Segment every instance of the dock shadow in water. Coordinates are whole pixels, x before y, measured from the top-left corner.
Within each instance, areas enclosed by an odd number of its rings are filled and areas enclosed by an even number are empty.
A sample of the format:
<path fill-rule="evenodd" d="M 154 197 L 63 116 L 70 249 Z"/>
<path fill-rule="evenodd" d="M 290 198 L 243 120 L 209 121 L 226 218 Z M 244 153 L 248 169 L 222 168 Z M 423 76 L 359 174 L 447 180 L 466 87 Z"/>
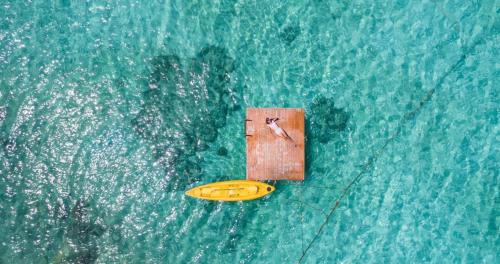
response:
<path fill-rule="evenodd" d="M 201 180 L 200 158 L 195 153 L 208 149 L 208 144 L 216 140 L 219 128 L 225 126 L 228 112 L 235 108 L 238 101 L 238 94 L 230 85 L 231 74 L 235 67 L 235 62 L 224 48 L 213 46 L 204 47 L 194 58 L 185 60 L 186 67 L 178 55 L 173 54 L 156 56 L 152 61 L 152 71 L 149 77 L 149 83 L 143 95 L 144 103 L 140 112 L 132 122 L 132 126 L 137 133 L 151 144 L 155 159 L 164 165 L 169 182 L 167 186 L 168 190 L 173 190 Z"/>

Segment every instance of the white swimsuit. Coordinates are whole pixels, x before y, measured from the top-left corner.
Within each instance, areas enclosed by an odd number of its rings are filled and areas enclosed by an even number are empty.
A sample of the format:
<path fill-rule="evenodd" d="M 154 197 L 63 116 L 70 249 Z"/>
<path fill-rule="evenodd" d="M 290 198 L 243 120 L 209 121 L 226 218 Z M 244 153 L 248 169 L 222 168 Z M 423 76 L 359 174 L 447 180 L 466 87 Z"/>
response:
<path fill-rule="evenodd" d="M 274 133 L 279 136 L 286 137 L 284 132 L 283 129 L 278 126 L 276 122 L 273 121 L 269 124 L 266 125 L 271 128 Z"/>

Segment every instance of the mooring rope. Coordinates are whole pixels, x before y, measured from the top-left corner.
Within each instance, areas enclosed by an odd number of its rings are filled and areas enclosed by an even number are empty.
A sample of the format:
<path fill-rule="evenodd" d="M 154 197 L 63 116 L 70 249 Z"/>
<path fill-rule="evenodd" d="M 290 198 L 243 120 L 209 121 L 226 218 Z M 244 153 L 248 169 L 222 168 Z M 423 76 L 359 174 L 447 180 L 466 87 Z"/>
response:
<path fill-rule="evenodd" d="M 342 192 L 339 198 L 335 201 L 333 206 L 313 238 L 302 253 L 297 263 L 301 263 L 303 259 L 311 247 L 320 235 L 333 214 L 339 206 L 341 201 L 346 197 L 350 190 L 361 178 L 385 151 L 387 146 L 398 137 L 405 125 L 419 114 L 422 109 L 432 98 L 437 88 L 441 86 L 446 78 L 452 73 L 456 71 L 460 66 L 464 64 L 465 60 L 472 50 L 478 45 L 482 38 L 479 39 L 479 40 L 472 44 L 470 48 L 467 48 L 456 62 L 440 78 L 434 87 L 428 91 L 419 103 L 416 108 L 404 115 L 393 135 L 385 141 L 385 143 L 377 150 L 373 154 L 363 166 L 360 172 L 350 182 Z"/>
<path fill-rule="evenodd" d="M 287 199 L 294 202 L 297 202 L 301 204 L 302 206 L 306 205 L 306 206 L 310 207 L 310 208 L 322 213 L 323 215 L 327 216 L 327 215 L 323 209 L 319 208 L 316 207 L 303 201 L 299 199 L 295 199 L 289 198 Z"/>

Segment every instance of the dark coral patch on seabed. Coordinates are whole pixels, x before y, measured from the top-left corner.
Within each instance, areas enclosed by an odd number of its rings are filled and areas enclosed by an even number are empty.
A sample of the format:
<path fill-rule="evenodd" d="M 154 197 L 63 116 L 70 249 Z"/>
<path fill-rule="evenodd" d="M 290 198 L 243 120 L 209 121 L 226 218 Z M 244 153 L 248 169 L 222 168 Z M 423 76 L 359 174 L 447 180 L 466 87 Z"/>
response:
<path fill-rule="evenodd" d="M 282 39 L 288 45 L 292 43 L 300 34 L 301 33 L 301 29 L 300 26 L 288 26 L 284 28 L 279 35 L 280 39 Z"/>
<path fill-rule="evenodd" d="M 227 148 L 223 147 L 220 147 L 218 150 L 217 154 L 220 156 L 226 156 L 228 155 L 228 151 Z"/>
<path fill-rule="evenodd" d="M 186 69 L 182 64 L 181 59 L 175 55 L 163 55 L 155 57 L 152 61 L 152 72 L 149 78 L 149 86 L 144 94 L 144 102 L 143 109 L 132 122 L 132 126 L 139 135 L 150 142 L 156 159 L 165 165 L 166 170 L 169 181 L 169 189 L 174 190 L 180 185 L 187 185 L 200 180 L 202 170 L 199 166 L 199 158 L 195 156 L 196 152 L 205 150 L 210 142 L 215 141 L 218 129 L 226 125 L 226 117 L 231 108 L 232 103 L 238 101 L 237 96 L 230 85 L 230 74 L 234 71 L 235 63 L 226 50 L 215 46 L 209 46 L 202 49 L 195 57 L 188 60 Z"/>
<path fill-rule="evenodd" d="M 100 224 L 92 217 L 91 212 L 90 204 L 80 198 L 68 214 L 64 214 L 70 217 L 65 218 L 68 223 L 68 227 L 65 231 L 63 246 L 53 260 L 53 263 L 95 263 L 99 256 L 98 252 L 97 239 L 102 236 L 105 231 L 105 227 Z"/>
<path fill-rule="evenodd" d="M 1 123 L 4 119 L 5 120 L 7 113 L 7 111 L 6 107 L 0 106 L 0 121 Z"/>
<path fill-rule="evenodd" d="M 345 132 L 348 128 L 350 116 L 343 108 L 336 107 L 333 99 L 323 96 L 316 96 L 306 111 L 306 172 L 309 176 L 311 174 L 310 169 L 314 167 L 314 171 L 320 173 L 324 164 L 315 164 L 315 159 L 318 155 L 318 149 L 313 145 L 318 143 L 325 144 L 333 142 L 333 146 L 330 147 L 330 151 L 335 152 L 335 157 L 339 157 L 345 154 L 347 143 L 345 139 Z"/>
<path fill-rule="evenodd" d="M 335 134 L 346 129 L 349 119 L 349 115 L 344 109 L 336 107 L 333 99 L 325 97 L 316 97 L 311 105 L 309 114 L 310 120 L 310 127 L 311 137 L 316 139 L 322 143 L 327 143 L 332 140 Z"/>

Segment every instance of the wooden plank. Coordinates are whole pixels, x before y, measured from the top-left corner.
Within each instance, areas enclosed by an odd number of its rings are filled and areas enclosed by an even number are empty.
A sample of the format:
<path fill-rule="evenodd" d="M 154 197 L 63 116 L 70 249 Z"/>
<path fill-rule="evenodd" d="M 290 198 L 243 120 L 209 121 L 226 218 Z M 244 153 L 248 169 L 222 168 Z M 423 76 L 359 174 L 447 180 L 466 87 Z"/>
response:
<path fill-rule="evenodd" d="M 304 132 L 304 109 L 296 108 L 247 108 L 246 131 L 247 157 L 247 179 L 252 180 L 304 180 L 305 159 Z M 279 118 L 278 125 L 287 132 L 290 137 L 294 140 L 295 144 L 273 134 L 266 124 L 266 118 Z"/>

